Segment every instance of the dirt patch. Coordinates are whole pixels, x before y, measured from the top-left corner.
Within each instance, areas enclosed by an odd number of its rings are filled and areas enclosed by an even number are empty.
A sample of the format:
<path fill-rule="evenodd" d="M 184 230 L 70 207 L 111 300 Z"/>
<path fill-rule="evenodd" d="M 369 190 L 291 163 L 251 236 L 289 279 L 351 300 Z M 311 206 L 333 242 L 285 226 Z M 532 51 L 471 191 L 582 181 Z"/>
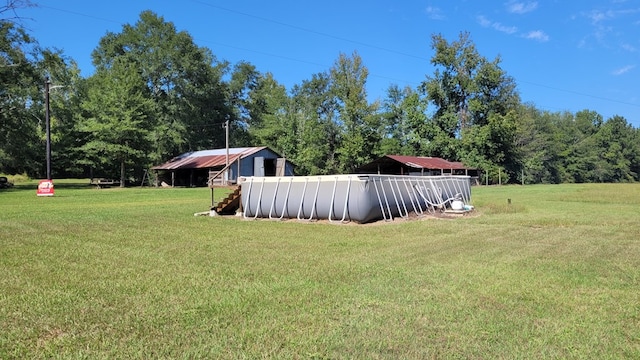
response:
<path fill-rule="evenodd" d="M 54 329 L 49 329 L 42 334 L 40 336 L 37 340 L 37 346 L 40 347 L 44 347 L 49 343 L 57 340 L 63 338 L 66 334 L 62 329 L 58 328 L 52 328 Z"/>
<path fill-rule="evenodd" d="M 311 223 L 330 224 L 346 226 L 377 226 L 400 223 L 410 221 L 441 220 L 453 220 L 465 217 L 475 217 L 479 216 L 478 212 L 474 210 L 469 211 L 459 212 L 451 212 L 447 211 L 443 212 L 437 211 L 433 213 L 417 214 L 414 212 L 410 212 L 407 217 L 395 217 L 391 220 L 386 220 L 382 219 L 365 223 L 361 223 L 353 221 L 348 221 L 342 222 L 338 220 L 330 221 L 326 219 L 300 220 L 293 218 L 274 219 L 264 218 L 253 218 L 246 219 L 242 216 L 232 215 L 216 215 L 217 217 L 230 218 L 248 221 L 290 221 L 303 224 L 306 223 Z M 201 215 L 205 215 L 205 213 L 201 213 Z"/>

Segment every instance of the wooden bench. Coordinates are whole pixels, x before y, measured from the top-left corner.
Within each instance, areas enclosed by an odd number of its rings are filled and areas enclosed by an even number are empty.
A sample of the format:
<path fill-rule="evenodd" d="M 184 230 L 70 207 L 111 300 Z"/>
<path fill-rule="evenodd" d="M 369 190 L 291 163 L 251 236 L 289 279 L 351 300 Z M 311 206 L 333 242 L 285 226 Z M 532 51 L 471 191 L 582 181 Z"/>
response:
<path fill-rule="evenodd" d="M 98 189 L 105 187 L 110 187 L 116 185 L 120 186 L 120 181 L 118 180 L 109 179 L 101 178 L 97 178 L 95 179 L 91 179 L 90 182 L 91 185 L 95 185 Z"/>

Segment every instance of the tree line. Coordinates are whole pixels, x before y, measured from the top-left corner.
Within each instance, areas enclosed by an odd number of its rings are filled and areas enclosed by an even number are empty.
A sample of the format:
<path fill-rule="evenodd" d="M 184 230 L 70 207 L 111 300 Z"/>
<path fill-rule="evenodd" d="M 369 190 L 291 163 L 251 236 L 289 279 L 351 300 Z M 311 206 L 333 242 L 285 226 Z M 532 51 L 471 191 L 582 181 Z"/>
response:
<path fill-rule="evenodd" d="M 605 120 L 595 111 L 586 109 L 577 113 L 544 111 L 521 101 L 514 80 L 500 66 L 500 57 L 490 60 L 478 53 L 469 33 L 464 32 L 451 41 L 436 33 L 431 38 L 433 71 L 415 88 L 390 85 L 383 99 L 369 101 L 366 90 L 368 70 L 358 52 L 339 55 L 329 70 L 314 74 L 288 90 L 268 72 L 261 72 L 247 60 L 234 64 L 216 57 L 210 49 L 197 46 L 191 36 L 151 11 L 144 11 L 135 24 L 124 25 L 119 33 L 106 32 L 91 54 L 95 72 L 83 79 L 76 63 L 59 50 L 43 49 L 19 23 L 5 19 L 0 22 L 0 173 L 23 173 L 36 178 L 45 177 L 45 78 L 53 85 L 49 91 L 53 178 L 98 176 L 140 180 L 145 170 L 184 152 L 225 147 L 225 130 L 221 125 L 229 121 L 231 147 L 268 146 L 293 162 L 299 175 L 347 173 L 385 154 L 441 157 L 483 170 L 493 184 L 500 174 L 502 182 L 550 183 L 573 182 L 638 182 L 640 175 L 640 132 L 619 115 Z"/>

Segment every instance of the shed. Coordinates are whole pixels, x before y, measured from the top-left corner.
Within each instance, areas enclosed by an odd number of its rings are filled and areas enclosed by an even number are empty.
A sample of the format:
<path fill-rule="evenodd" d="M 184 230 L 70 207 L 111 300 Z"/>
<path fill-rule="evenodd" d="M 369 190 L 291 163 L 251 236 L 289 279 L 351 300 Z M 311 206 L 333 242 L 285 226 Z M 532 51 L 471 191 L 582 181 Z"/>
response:
<path fill-rule="evenodd" d="M 375 160 L 356 169 L 357 173 L 381 174 L 402 175 L 422 175 L 426 176 L 449 175 L 467 175 L 472 177 L 478 177 L 478 169 L 467 167 L 460 162 L 454 162 L 436 157 L 426 157 L 395 155 L 386 155 Z"/>
<path fill-rule="evenodd" d="M 156 174 L 157 182 L 164 182 L 173 186 L 202 186 L 213 185 L 214 182 L 218 184 L 228 184 L 237 183 L 238 176 L 287 176 L 295 174 L 293 164 L 272 150 L 267 147 L 241 147 L 243 148 L 215 149 L 184 153 L 164 163 L 151 168 Z"/>

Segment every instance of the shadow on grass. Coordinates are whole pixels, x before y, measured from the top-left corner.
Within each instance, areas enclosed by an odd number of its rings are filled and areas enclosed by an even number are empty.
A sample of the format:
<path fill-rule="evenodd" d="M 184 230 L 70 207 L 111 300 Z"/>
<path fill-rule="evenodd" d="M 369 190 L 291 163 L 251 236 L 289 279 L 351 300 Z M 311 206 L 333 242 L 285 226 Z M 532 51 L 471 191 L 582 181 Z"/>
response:
<path fill-rule="evenodd" d="M 89 180 L 79 179 L 72 179 L 74 180 L 66 179 L 58 181 L 54 180 L 54 189 L 88 189 L 96 186 L 90 184 Z M 7 192 L 22 191 L 36 191 L 38 187 L 38 180 L 33 180 L 26 182 L 22 182 L 15 184 L 10 188 L 0 189 L 0 194 Z"/>

